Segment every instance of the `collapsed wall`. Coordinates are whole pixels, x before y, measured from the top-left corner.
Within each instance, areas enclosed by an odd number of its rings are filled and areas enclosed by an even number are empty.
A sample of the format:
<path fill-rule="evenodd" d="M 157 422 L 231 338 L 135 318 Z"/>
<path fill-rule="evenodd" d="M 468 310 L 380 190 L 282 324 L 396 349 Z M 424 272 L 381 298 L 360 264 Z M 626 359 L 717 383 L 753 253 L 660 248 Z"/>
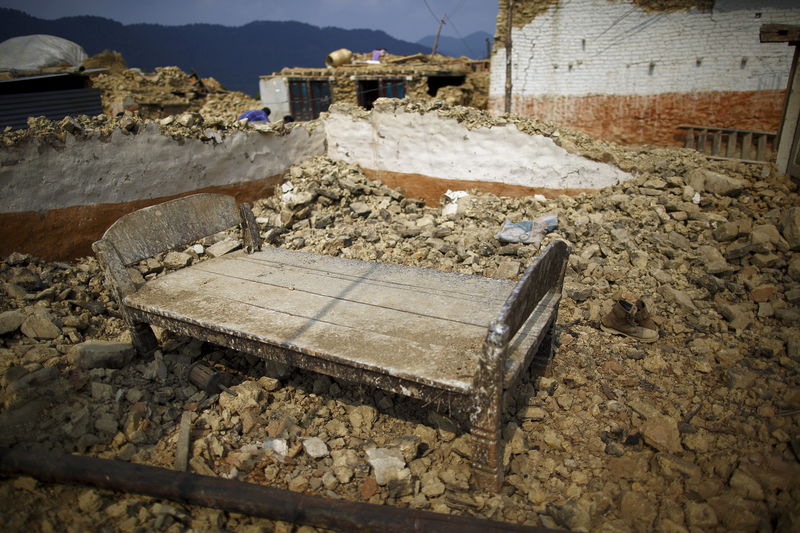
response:
<path fill-rule="evenodd" d="M 33 122 L 27 133 L 6 134 L 0 154 L 0 257 L 18 250 L 51 260 L 73 258 L 91 253 L 90 246 L 114 220 L 130 211 L 176 197 L 203 191 L 222 192 L 235 195 L 239 201 L 251 201 L 271 195 L 282 174 L 292 165 L 319 154 L 360 165 L 365 173 L 391 187 L 403 187 L 409 195 L 435 203 L 446 189 L 477 189 L 511 196 L 578 192 L 610 186 L 633 177 L 615 165 L 590 159 L 587 155 L 622 164 L 606 151 L 578 155 L 580 140 L 531 121 L 499 119 L 469 108 L 449 107 L 439 102 L 417 103 L 383 99 L 371 113 L 352 106 L 336 106 L 319 121 L 307 123 L 205 128 L 199 116 L 182 116 L 177 120 L 137 121 L 129 117 L 102 121 L 102 127 L 68 118 L 58 124 Z M 179 129 L 179 124 L 200 121 L 197 127 Z M 587 150 L 602 143 L 580 145 Z M 36 135 L 37 127 L 47 134 Z"/>

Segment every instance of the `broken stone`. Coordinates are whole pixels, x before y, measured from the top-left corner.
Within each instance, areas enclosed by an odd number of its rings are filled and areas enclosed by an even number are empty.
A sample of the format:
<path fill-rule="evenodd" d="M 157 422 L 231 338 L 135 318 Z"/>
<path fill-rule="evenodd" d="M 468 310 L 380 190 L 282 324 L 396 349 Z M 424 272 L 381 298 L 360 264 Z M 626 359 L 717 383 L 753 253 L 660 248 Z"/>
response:
<path fill-rule="evenodd" d="M 690 462 L 665 453 L 658 453 L 655 457 L 659 466 L 666 476 L 671 477 L 681 476 L 687 478 L 696 478 L 702 476 L 702 471 L 700 467 Z"/>
<path fill-rule="evenodd" d="M 686 181 L 692 188 L 699 192 L 708 192 L 720 195 L 735 196 L 742 192 L 746 185 L 745 181 L 727 176 L 707 169 L 697 168 L 686 174 Z"/>
<path fill-rule="evenodd" d="M 548 504 L 547 507 L 548 514 L 553 517 L 558 524 L 572 531 L 581 532 L 587 532 L 591 530 L 592 522 L 591 518 L 592 506 L 591 501 L 584 499 L 578 501 L 569 500 L 562 505 Z"/>
<path fill-rule="evenodd" d="M 428 422 L 432 425 L 437 428 L 441 439 L 448 442 L 454 439 L 458 430 L 458 425 L 450 419 L 441 415 L 435 411 L 432 410 L 428 412 Z"/>
<path fill-rule="evenodd" d="M 381 486 L 388 484 L 390 480 L 396 479 L 397 480 L 404 479 L 410 476 L 410 471 L 405 466 L 402 451 L 398 449 L 376 448 L 368 448 L 366 452 L 369 464 L 372 466 L 377 484 Z"/>
<path fill-rule="evenodd" d="M 679 453 L 683 450 L 677 425 L 677 421 L 671 417 L 663 415 L 659 415 L 649 418 L 641 425 L 640 429 L 646 443 L 661 451 L 671 454 Z"/>
<path fill-rule="evenodd" d="M 355 473 L 355 469 L 360 463 L 358 456 L 354 450 L 347 449 L 347 450 L 331 450 L 331 456 L 333 460 L 332 465 L 332 470 L 337 479 L 341 483 L 348 483 L 353 477 Z"/>
<path fill-rule="evenodd" d="M 114 390 L 112 385 L 104 383 L 98 382 L 91 382 L 91 390 L 92 398 L 101 402 L 111 401 L 114 397 Z"/>
<path fill-rule="evenodd" d="M 83 492 L 82 492 L 78 499 L 78 506 L 80 510 L 86 513 L 95 513 L 101 509 L 103 505 L 103 500 L 96 490 L 88 490 Z"/>
<path fill-rule="evenodd" d="M 751 300 L 757 303 L 766 302 L 772 298 L 777 292 L 777 288 L 773 285 L 763 285 L 751 290 L 750 294 Z"/>
<path fill-rule="evenodd" d="M 520 267 L 520 263 L 515 260 L 507 258 L 502 258 L 492 277 L 499 279 L 515 279 L 519 273 Z"/>
<path fill-rule="evenodd" d="M 745 498 L 759 501 L 764 499 L 764 492 L 760 484 L 746 472 L 740 468 L 734 472 L 729 482 L 731 487 L 740 491 Z"/>
<path fill-rule="evenodd" d="M 713 232 L 713 236 L 716 240 L 720 242 L 724 242 L 731 241 L 735 239 L 739 236 L 739 226 L 734 222 L 727 222 L 719 225 Z"/>
<path fill-rule="evenodd" d="M 792 207 L 786 211 L 781 220 L 781 227 L 783 235 L 790 249 L 796 251 L 800 251 L 800 207 Z"/>
<path fill-rule="evenodd" d="M 303 440 L 303 448 L 308 455 L 315 459 L 329 455 L 329 450 L 327 445 L 320 439 L 316 437 L 312 437 Z"/>
<path fill-rule="evenodd" d="M 0 335 L 16 331 L 23 323 L 26 317 L 23 311 L 19 310 L 12 310 L 0 313 Z"/>
<path fill-rule="evenodd" d="M 185 267 L 191 262 L 192 258 L 190 254 L 183 252 L 170 251 L 164 256 L 163 263 L 166 268 L 174 270 Z"/>
<path fill-rule="evenodd" d="M 354 202 L 349 205 L 351 210 L 356 216 L 363 217 L 367 217 L 371 213 L 372 209 L 366 203 L 360 202 Z"/>
<path fill-rule="evenodd" d="M 700 502 L 688 501 L 685 506 L 686 521 L 690 528 L 696 529 L 702 531 L 708 530 L 718 524 L 718 520 L 716 514 L 711 506 L 706 503 Z"/>
<path fill-rule="evenodd" d="M 49 313 L 44 309 L 40 308 L 36 308 L 31 315 L 27 317 L 20 327 L 21 332 L 28 337 L 32 339 L 55 339 L 61 335 L 61 330 L 53 321 Z"/>
<path fill-rule="evenodd" d="M 725 302 L 719 302 L 717 308 L 724 318 L 729 321 L 731 326 L 738 331 L 743 330 L 751 324 L 753 320 L 752 313 L 743 305 L 732 304 Z"/>
<path fill-rule="evenodd" d="M 360 432 L 368 432 L 372 428 L 377 416 L 377 411 L 372 407 L 368 405 L 360 405 L 362 406 L 357 406 L 351 409 L 348 415 L 352 427 Z"/>
<path fill-rule="evenodd" d="M 751 232 L 751 242 L 755 244 L 761 244 L 766 245 L 765 248 L 770 248 L 774 247 L 781 251 L 788 251 L 790 247 L 786 240 L 781 235 L 776 227 L 770 224 L 755 225 Z"/>
<path fill-rule="evenodd" d="M 421 480 L 422 487 L 421 492 L 428 497 L 436 497 L 444 494 L 446 488 L 444 483 L 440 479 L 436 471 L 427 471 L 422 475 Z"/>
<path fill-rule="evenodd" d="M 206 253 L 212 257 L 219 257 L 228 253 L 240 247 L 240 242 L 236 240 L 230 239 L 225 239 L 212 245 L 206 248 Z"/>
<path fill-rule="evenodd" d="M 688 311 L 693 311 L 697 309 L 697 307 L 689 296 L 683 291 L 671 287 L 667 285 L 662 285 L 659 290 L 664 298 L 673 302 Z"/>
<path fill-rule="evenodd" d="M 262 446 L 266 450 L 274 452 L 281 460 L 287 455 L 289 451 L 287 441 L 284 439 L 278 439 L 268 438 L 263 441 Z"/>

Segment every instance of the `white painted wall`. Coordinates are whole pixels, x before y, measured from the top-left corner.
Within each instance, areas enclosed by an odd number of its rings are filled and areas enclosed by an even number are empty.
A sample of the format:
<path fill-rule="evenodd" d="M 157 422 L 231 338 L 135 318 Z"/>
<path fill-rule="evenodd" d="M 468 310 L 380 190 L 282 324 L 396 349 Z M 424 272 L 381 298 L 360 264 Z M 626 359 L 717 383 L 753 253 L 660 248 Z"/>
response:
<path fill-rule="evenodd" d="M 800 24 L 800 3 L 796 0 L 715 0 L 712 12 L 692 10 L 664 13 L 647 12 L 626 1 L 592 0 L 562 0 L 525 26 L 512 31 L 512 73 L 513 94 L 520 96 L 648 95 L 673 92 L 785 90 L 792 58 L 792 49 L 784 43 L 763 44 L 759 42 L 759 28 L 764 23 Z M 503 97 L 505 82 L 505 49 L 500 49 L 492 59 L 490 97 Z"/>
<path fill-rule="evenodd" d="M 288 84 L 288 78 L 277 76 L 270 78 L 263 78 L 259 79 L 260 97 L 262 105 L 270 108 L 271 112 L 271 121 L 275 122 L 282 119 L 285 115 L 291 115 L 290 102 Z"/>
<path fill-rule="evenodd" d="M 478 128 L 470 130 L 454 119 L 440 117 L 434 113 L 423 114 L 398 110 L 385 110 L 378 104 L 366 118 L 356 118 L 333 107 L 325 125 L 329 157 L 356 163 L 368 169 L 420 174 L 438 178 L 506 183 L 531 187 L 562 188 L 601 188 L 629 179 L 631 175 L 614 166 L 598 162 L 570 153 L 558 146 L 548 137 L 523 133 L 513 125 Z"/>
<path fill-rule="evenodd" d="M 167 196 L 217 185 L 225 185 L 257 180 L 282 173 L 295 162 L 324 153 L 325 134 L 320 127 L 309 134 L 304 127 L 296 127 L 286 136 L 239 131 L 225 137 L 220 144 L 193 139 L 176 140 L 161 134 L 157 126 L 151 123 L 136 135 L 124 135 L 117 129 L 109 140 L 67 138 L 66 147 L 55 148 L 39 141 L 0 150 L 0 212 L 43 211 L 65 207 L 103 203 L 116 203 Z"/>

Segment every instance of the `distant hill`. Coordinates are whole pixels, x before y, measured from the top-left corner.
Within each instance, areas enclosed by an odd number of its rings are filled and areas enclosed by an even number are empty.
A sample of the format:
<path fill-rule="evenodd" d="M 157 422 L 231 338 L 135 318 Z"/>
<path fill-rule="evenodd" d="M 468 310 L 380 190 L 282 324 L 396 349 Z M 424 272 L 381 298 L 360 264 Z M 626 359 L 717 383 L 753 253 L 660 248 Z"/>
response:
<path fill-rule="evenodd" d="M 394 54 L 404 55 L 427 51 L 425 46 L 396 39 L 381 31 L 360 29 L 348 30 L 332 27 L 321 28 L 308 24 L 290 21 L 259 21 L 236 27 L 207 24 L 195 24 L 180 26 L 165 26 L 154 24 L 137 24 L 127 25 L 105 18 L 89 16 L 67 17 L 54 20 L 40 19 L 14 9 L 0 8 L 0 42 L 12 37 L 33 34 L 50 34 L 73 41 L 81 45 L 90 56 L 108 49 L 121 52 L 129 66 L 149 71 L 158 66 L 177 66 L 188 72 L 193 67 L 202 77 L 213 76 L 227 89 L 241 91 L 251 95 L 258 95 L 258 76 L 275 72 L 285 67 L 323 67 L 326 55 L 336 49 L 347 48 L 355 52 L 367 52 L 381 47 Z"/>
<path fill-rule="evenodd" d="M 468 35 L 463 39 L 441 35 L 439 42 L 437 52 L 448 56 L 459 57 L 464 56 L 474 59 L 487 59 L 486 39 L 488 38 L 491 44 L 493 40 L 493 35 L 483 31 L 479 31 Z M 424 46 L 430 52 L 435 40 L 435 35 L 429 35 L 417 41 L 417 44 Z"/>

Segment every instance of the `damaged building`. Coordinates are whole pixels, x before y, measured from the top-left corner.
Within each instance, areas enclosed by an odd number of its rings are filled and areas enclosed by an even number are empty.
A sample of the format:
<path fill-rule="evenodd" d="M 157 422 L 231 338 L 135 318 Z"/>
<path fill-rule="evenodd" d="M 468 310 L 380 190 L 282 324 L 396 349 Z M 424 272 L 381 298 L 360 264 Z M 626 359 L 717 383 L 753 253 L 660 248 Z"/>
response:
<path fill-rule="evenodd" d="M 684 143 L 684 133 L 676 128 L 682 125 L 698 125 L 778 133 L 794 50 L 783 43 L 759 43 L 759 28 L 764 24 L 798 24 L 800 9 L 795 1 L 777 0 L 750 2 L 739 0 L 592 0 L 576 2 L 553 0 L 514 0 L 509 22 L 509 0 L 500 0 L 488 107 L 493 113 L 504 112 L 507 67 L 511 71 L 510 111 L 577 128 L 598 137 L 622 143 L 672 145 Z M 511 28 L 511 56 L 507 60 L 506 45 L 509 23 Z"/>
<path fill-rule="evenodd" d="M 394 56 L 390 54 L 378 54 L 379 59 L 367 59 L 368 54 L 354 54 L 344 48 L 327 55 L 325 68 L 285 68 L 278 73 L 261 77 L 259 85 L 262 103 L 270 108 L 275 117 L 290 115 L 296 120 L 314 120 L 333 103 L 355 104 L 369 111 L 378 98 L 440 98 L 452 105 L 466 105 L 485 110 L 488 84 L 488 60 L 470 60 L 466 58 L 450 58 L 439 55 L 416 54 L 409 56 Z"/>

